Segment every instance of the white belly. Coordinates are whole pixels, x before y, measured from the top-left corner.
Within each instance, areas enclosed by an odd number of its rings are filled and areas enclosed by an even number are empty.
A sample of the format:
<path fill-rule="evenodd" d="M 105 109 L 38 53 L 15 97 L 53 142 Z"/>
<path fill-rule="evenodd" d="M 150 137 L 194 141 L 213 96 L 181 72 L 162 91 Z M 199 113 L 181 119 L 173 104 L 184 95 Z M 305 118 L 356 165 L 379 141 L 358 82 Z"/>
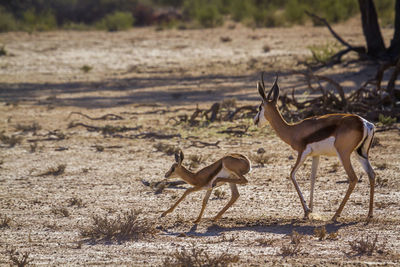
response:
<path fill-rule="evenodd" d="M 306 149 L 311 151 L 309 155 L 314 156 L 320 155 L 333 156 L 337 156 L 337 151 L 334 145 L 335 139 L 335 137 L 329 137 L 329 138 L 316 142 L 308 144 L 306 148 Z"/>
<path fill-rule="evenodd" d="M 215 180 L 215 179 L 220 178 L 229 178 L 231 176 L 229 172 L 223 168 L 222 168 L 220 172 L 207 184 L 202 188 L 207 190 L 212 188 L 212 185 Z M 218 183 L 215 187 L 221 186 L 224 183 Z"/>

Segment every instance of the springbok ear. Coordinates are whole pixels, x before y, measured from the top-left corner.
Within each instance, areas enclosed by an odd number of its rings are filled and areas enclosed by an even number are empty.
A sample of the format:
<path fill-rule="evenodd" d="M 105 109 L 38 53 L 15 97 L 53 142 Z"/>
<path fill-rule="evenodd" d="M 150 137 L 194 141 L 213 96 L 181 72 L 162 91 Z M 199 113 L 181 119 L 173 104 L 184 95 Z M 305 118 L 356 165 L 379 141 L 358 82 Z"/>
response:
<path fill-rule="evenodd" d="M 176 151 L 175 156 L 175 160 L 178 164 L 180 161 L 180 156 Z"/>
<path fill-rule="evenodd" d="M 257 83 L 257 88 L 260 95 L 265 102 L 266 98 L 265 91 L 260 82 Z"/>
<path fill-rule="evenodd" d="M 184 157 L 184 155 L 182 151 L 180 151 L 180 163 L 183 161 Z"/>
<path fill-rule="evenodd" d="M 279 93 L 280 89 L 278 83 L 278 76 L 277 74 L 275 79 L 274 86 L 273 84 L 270 93 L 272 90 L 273 94 L 272 97 L 272 101 L 276 102 L 277 100 L 278 102 Z"/>

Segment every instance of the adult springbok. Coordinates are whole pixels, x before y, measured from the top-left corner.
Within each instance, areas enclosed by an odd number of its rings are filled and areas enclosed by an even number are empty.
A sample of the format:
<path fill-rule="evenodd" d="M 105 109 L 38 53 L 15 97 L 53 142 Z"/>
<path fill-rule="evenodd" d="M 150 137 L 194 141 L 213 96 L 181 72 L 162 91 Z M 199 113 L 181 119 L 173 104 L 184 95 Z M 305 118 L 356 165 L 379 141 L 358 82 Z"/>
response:
<path fill-rule="evenodd" d="M 195 222 L 198 223 L 202 216 L 212 191 L 216 187 L 221 185 L 224 183 L 229 183 L 232 194 L 230 201 L 226 205 L 212 220 L 217 221 L 232 204 L 239 198 L 239 193 L 236 184 L 245 184 L 248 182 L 244 175 L 251 171 L 251 164 L 247 157 L 240 154 L 231 154 L 227 155 L 208 166 L 194 173 L 186 169 L 182 164 L 184 157 L 183 151 L 175 154 L 175 159 L 176 161 L 165 175 L 165 178 L 180 178 L 194 187 L 192 187 L 187 189 L 174 205 L 162 214 L 161 217 L 163 217 L 174 210 L 179 203 L 189 194 L 201 190 L 205 190 L 207 191 L 202 203 L 202 207 L 199 215 Z"/>
<path fill-rule="evenodd" d="M 261 73 L 261 81 L 257 85 L 259 93 L 262 98 L 258 113 L 254 119 L 255 124 L 260 127 L 268 121 L 279 137 L 285 142 L 298 152 L 297 160 L 290 174 L 291 179 L 297 192 L 304 210 L 305 218 L 308 218 L 313 209 L 313 200 L 315 180 L 320 157 L 320 155 L 333 156 L 338 156 L 349 178 L 349 185 L 346 193 L 340 205 L 332 219 L 334 222 L 339 217 L 358 180 L 351 163 L 350 157 L 353 151 L 356 151 L 355 155 L 368 175 L 370 184 L 370 195 L 368 219 L 373 217 L 373 206 L 375 179 L 375 174 L 368 159 L 368 154 L 373 138 L 375 129 L 374 125 L 359 116 L 351 114 L 331 114 L 309 118 L 303 120 L 297 123 L 289 124 L 284 120 L 277 107 L 277 102 L 279 95 L 278 77 L 276 77 L 274 84 L 266 97 L 263 76 Z M 301 191 L 295 177 L 297 171 L 308 156 L 312 156 L 311 184 L 309 209 L 307 206 Z"/>

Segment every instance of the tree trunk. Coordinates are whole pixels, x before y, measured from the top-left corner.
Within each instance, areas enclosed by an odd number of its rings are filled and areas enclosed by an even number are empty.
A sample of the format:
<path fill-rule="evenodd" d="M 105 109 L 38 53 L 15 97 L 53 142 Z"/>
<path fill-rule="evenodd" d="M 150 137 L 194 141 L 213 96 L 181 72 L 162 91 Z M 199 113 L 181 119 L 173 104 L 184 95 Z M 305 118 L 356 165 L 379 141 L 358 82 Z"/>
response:
<path fill-rule="evenodd" d="M 390 58 L 394 60 L 397 59 L 400 55 L 400 0 L 397 0 L 395 6 L 395 28 L 393 38 L 391 41 L 391 44 L 387 51 Z"/>
<path fill-rule="evenodd" d="M 367 47 L 367 54 L 373 57 L 380 58 L 386 54 L 386 51 L 384 43 L 378 22 L 377 14 L 376 11 L 375 6 L 372 0 L 358 0 L 361 14 L 363 32 L 366 39 Z M 399 0 L 396 1 L 399 2 Z"/>

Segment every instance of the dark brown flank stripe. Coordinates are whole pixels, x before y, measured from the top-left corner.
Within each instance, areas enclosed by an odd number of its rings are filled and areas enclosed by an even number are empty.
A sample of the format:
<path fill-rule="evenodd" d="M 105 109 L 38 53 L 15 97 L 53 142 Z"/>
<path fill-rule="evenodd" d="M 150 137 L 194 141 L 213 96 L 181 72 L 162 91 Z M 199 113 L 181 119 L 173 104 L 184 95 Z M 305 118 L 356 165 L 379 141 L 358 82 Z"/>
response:
<path fill-rule="evenodd" d="M 321 128 L 314 132 L 304 138 L 303 139 L 304 144 L 305 146 L 311 143 L 317 142 L 326 139 L 331 136 L 333 136 L 334 133 L 337 128 L 337 125 L 328 125 L 328 126 Z"/>
<path fill-rule="evenodd" d="M 218 164 L 214 171 L 210 174 L 210 177 L 214 178 L 221 170 L 222 168 L 222 162 L 219 163 L 221 164 Z"/>

